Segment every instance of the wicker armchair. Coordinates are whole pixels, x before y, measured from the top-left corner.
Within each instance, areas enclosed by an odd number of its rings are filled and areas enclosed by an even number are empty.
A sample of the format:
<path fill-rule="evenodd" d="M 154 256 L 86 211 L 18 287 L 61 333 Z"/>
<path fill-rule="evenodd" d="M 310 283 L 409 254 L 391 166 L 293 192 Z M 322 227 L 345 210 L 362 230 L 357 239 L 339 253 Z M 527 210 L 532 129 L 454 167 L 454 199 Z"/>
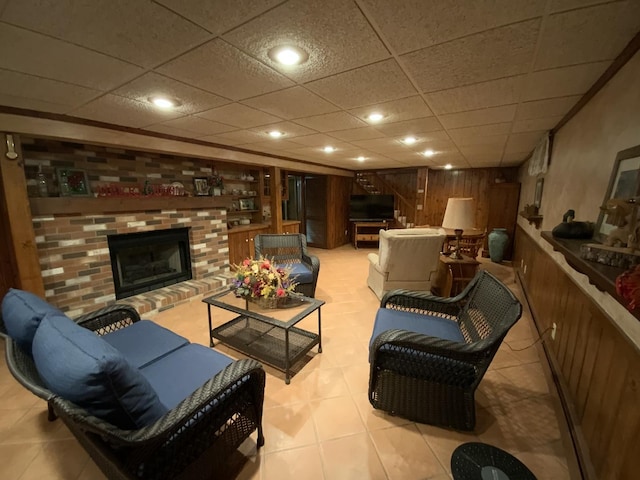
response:
<path fill-rule="evenodd" d="M 459 430 L 473 430 L 475 426 L 475 391 L 507 332 L 521 316 L 522 306 L 508 288 L 486 271 L 480 271 L 460 295 L 446 299 L 423 293 L 398 290 L 390 292 L 382 299 L 370 348 L 370 367 L 369 400 L 374 407 L 418 422 L 453 428 Z M 450 334 L 459 336 L 457 341 L 426 333 L 432 331 L 433 325 L 441 323 Z M 377 324 L 385 316 L 390 320 L 387 326 Z"/>
<path fill-rule="evenodd" d="M 262 256 L 268 258 L 274 263 L 281 265 L 288 264 L 292 269 L 292 276 L 297 278 L 299 283 L 295 290 L 308 297 L 314 298 L 320 267 L 320 263 L 317 257 L 308 253 L 307 248 L 306 236 L 302 234 L 258 234 L 255 238 L 255 258 Z"/>
<path fill-rule="evenodd" d="M 136 430 L 123 430 L 90 414 L 86 410 L 50 392 L 40 379 L 32 358 L 11 338 L 7 336 L 6 357 L 9 370 L 24 387 L 48 402 L 50 420 L 60 417 L 109 479 L 211 479 L 221 472 L 228 471 L 229 461 L 239 445 L 257 429 L 259 446 L 263 445 L 264 439 L 261 425 L 265 382 L 265 374 L 260 364 L 253 360 L 242 360 L 231 363 L 154 423 Z M 114 305 L 81 317 L 77 321 L 80 325 L 102 335 L 127 326 L 140 320 L 135 309 L 122 305 Z"/>

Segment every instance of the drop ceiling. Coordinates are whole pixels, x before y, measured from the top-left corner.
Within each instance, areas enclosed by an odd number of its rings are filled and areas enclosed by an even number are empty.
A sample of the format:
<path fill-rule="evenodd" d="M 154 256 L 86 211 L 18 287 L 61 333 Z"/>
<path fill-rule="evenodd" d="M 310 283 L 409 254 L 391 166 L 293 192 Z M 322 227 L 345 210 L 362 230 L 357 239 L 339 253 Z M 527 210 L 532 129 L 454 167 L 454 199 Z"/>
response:
<path fill-rule="evenodd" d="M 640 1 L 548 0 L 155 0 L 86 0 L 0 0 L 0 106 L 45 112 L 245 149 L 348 170 L 426 166 L 437 168 L 449 163 L 461 168 L 520 165 L 545 133 L 554 127 L 609 66 L 640 29 Z M 284 44 L 296 45 L 309 53 L 308 61 L 294 68 L 281 66 L 268 58 L 269 49 Z M 160 94 L 176 98 L 182 103 L 175 110 L 158 110 L 147 99 Z M 382 121 L 373 124 L 366 117 L 375 110 L 385 115 Z M 269 137 L 269 130 L 286 132 L 280 140 Z M 406 135 L 417 139 L 411 146 L 401 142 Z M 329 144 L 337 149 L 329 155 L 321 149 Z M 421 154 L 429 148 L 436 153 L 431 158 Z"/>

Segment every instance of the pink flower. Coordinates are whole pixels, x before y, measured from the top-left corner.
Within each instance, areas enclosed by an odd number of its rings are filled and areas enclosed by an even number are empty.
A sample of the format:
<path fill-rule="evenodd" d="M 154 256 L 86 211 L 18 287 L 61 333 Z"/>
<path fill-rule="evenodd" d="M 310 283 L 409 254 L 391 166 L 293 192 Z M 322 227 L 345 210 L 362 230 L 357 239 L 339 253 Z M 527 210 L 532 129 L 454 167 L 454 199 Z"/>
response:
<path fill-rule="evenodd" d="M 284 289 L 280 288 L 278 288 L 276 292 L 277 297 L 282 297 L 286 296 L 286 291 Z"/>
<path fill-rule="evenodd" d="M 244 279 L 244 283 L 248 285 L 248 283 L 249 285 L 251 281 L 250 277 L 245 277 Z"/>

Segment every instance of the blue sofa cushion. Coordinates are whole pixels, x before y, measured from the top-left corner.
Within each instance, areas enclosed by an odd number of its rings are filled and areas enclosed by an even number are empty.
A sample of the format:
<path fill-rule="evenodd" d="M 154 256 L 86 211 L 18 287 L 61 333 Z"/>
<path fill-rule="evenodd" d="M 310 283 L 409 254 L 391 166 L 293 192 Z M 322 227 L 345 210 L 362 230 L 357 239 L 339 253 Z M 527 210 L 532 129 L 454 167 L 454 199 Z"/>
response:
<path fill-rule="evenodd" d="M 461 343 L 465 343 L 464 338 L 456 322 L 445 318 L 391 309 L 380 308 L 377 313 L 370 343 L 370 347 L 378 335 L 385 331 L 393 329 L 400 329 Z"/>
<path fill-rule="evenodd" d="M 34 337 L 33 344 L 33 356 L 36 367 L 43 381 L 51 391 L 87 410 L 91 414 L 124 429 L 135 429 L 151 424 L 168 411 L 162 405 L 150 384 L 138 370 L 129 365 L 123 355 L 93 332 L 80 326 L 61 313 L 48 313 L 42 321 Z"/>
<path fill-rule="evenodd" d="M 291 268 L 291 276 L 296 282 L 300 284 L 304 284 L 313 283 L 313 272 L 306 264 L 298 262 L 300 263 L 293 263 L 281 264 L 277 265 L 278 267 Z"/>
<path fill-rule="evenodd" d="M 145 366 L 141 371 L 156 392 L 162 404 L 168 409 L 172 409 L 188 396 L 228 365 L 232 363 L 232 359 L 221 353 L 201 345 L 189 344 L 160 359 Z"/>
<path fill-rule="evenodd" d="M 148 320 L 142 320 L 123 328 L 102 336 L 104 340 L 119 351 L 133 367 L 140 368 L 188 344 L 188 340 L 157 324 Z"/>
<path fill-rule="evenodd" d="M 62 314 L 62 312 L 41 298 L 34 294 L 26 291 L 11 288 L 5 296 L 2 302 L 2 317 L 9 335 L 12 339 L 16 341 L 21 348 L 30 354 L 31 352 L 33 338 L 40 323 L 47 313 L 57 313 Z"/>

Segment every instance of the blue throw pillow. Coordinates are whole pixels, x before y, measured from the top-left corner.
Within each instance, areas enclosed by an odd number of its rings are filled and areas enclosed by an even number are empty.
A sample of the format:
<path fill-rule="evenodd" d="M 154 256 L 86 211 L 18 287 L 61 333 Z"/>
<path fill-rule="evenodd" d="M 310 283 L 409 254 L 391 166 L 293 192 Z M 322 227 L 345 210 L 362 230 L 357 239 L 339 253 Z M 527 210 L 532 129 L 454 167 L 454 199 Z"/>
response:
<path fill-rule="evenodd" d="M 41 298 L 34 294 L 26 291 L 15 289 L 9 289 L 2 302 L 2 317 L 8 333 L 10 337 L 16 341 L 21 348 L 30 354 L 31 352 L 33 338 L 41 321 L 47 313 L 52 313 L 63 314 L 60 310 L 51 305 Z"/>
<path fill-rule="evenodd" d="M 149 383 L 139 371 L 131 366 L 117 350 L 93 332 L 78 325 L 63 314 L 49 313 L 44 317 L 34 337 L 32 353 L 37 370 L 43 381 L 51 391 L 85 409 L 90 413 L 123 429 L 136 429 L 154 422 L 167 412 Z"/>

